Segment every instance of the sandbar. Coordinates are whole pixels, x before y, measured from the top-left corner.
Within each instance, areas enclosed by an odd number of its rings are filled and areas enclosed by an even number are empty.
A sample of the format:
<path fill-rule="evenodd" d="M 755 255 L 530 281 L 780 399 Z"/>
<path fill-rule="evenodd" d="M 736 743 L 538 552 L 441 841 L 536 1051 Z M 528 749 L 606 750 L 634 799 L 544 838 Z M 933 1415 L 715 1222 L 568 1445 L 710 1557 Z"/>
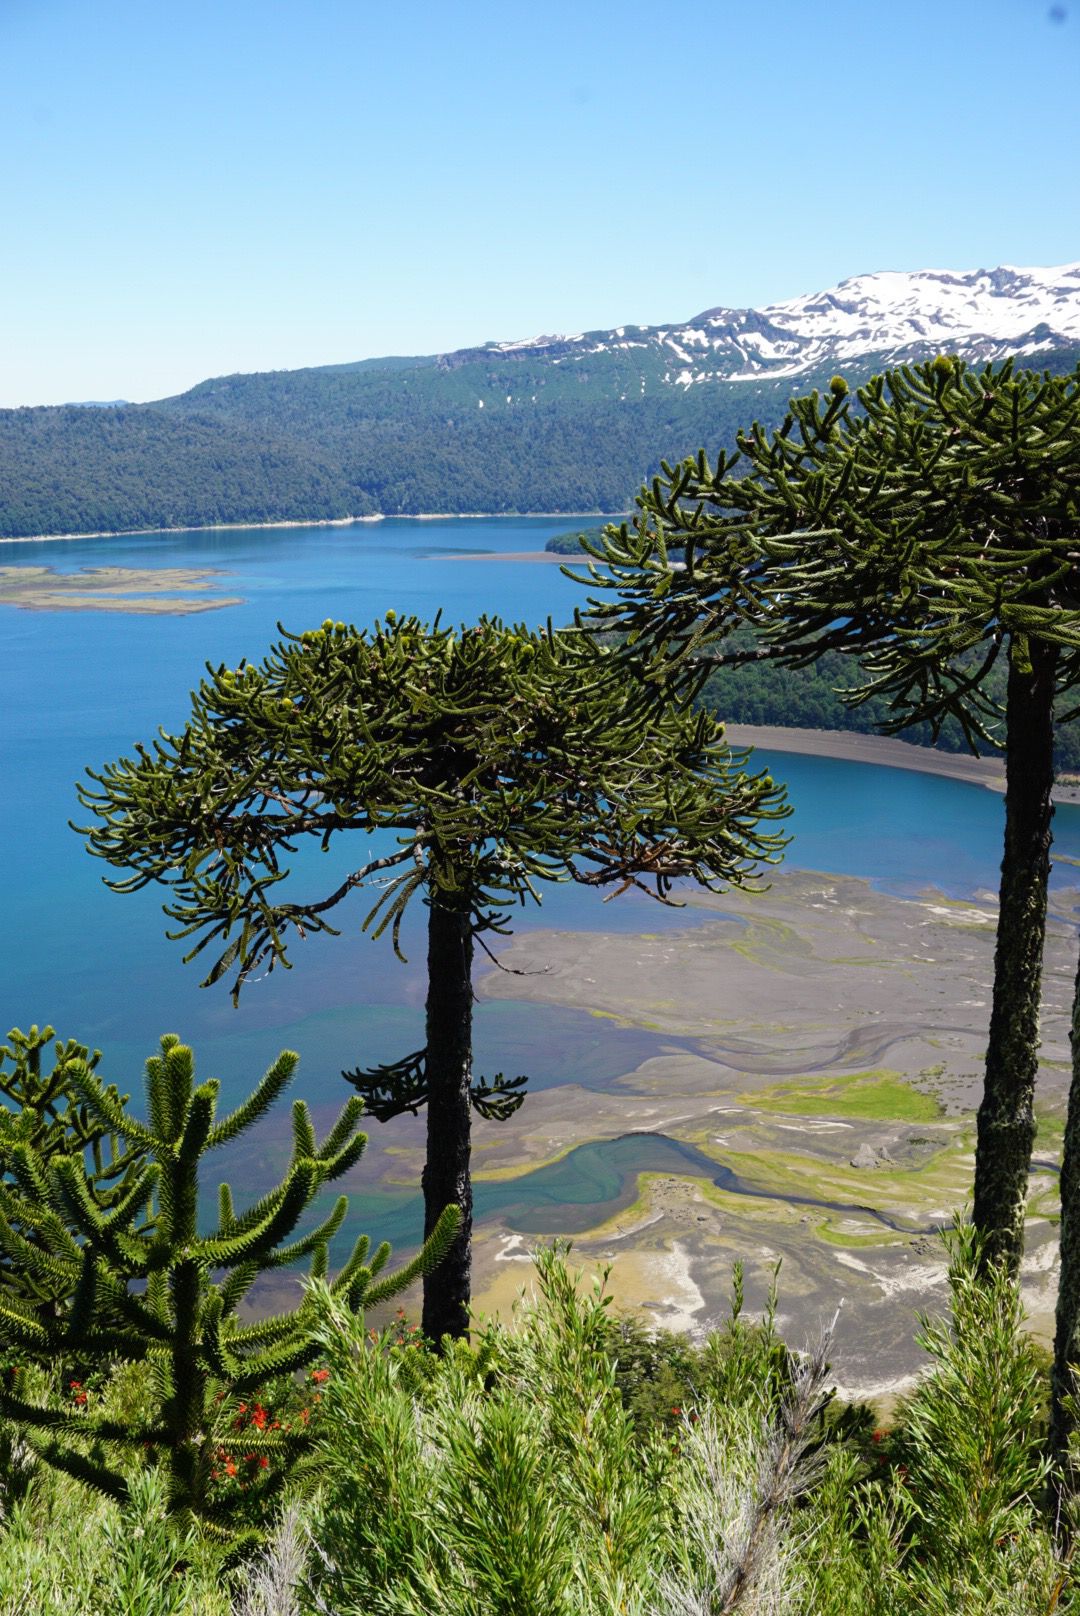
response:
<path fill-rule="evenodd" d="M 459 553 L 449 555 L 438 553 L 438 559 L 465 562 L 505 562 L 551 564 L 565 564 L 566 557 L 553 552 L 542 551 L 496 552 Z"/>
<path fill-rule="evenodd" d="M 50 611 L 63 610 L 185 615 L 241 604 L 241 598 L 209 593 L 218 587 L 216 570 L 180 568 L 140 569 L 117 567 L 83 568 L 65 574 L 43 565 L 0 567 L 0 605 L 10 605 L 23 610 Z"/>
<path fill-rule="evenodd" d="M 848 731 L 727 723 L 725 736 L 731 745 L 906 769 L 977 785 L 1000 793 L 1005 789 L 1005 765 L 1002 757 L 949 753 L 894 737 Z M 1054 783 L 1054 802 L 1080 804 L 1080 782 L 1075 775 L 1063 775 Z"/>
<path fill-rule="evenodd" d="M 1005 783 L 1004 763 L 1000 758 L 948 753 L 893 737 L 854 732 L 766 725 L 747 725 L 725 723 L 725 737 L 733 746 L 758 748 L 900 768 L 938 775 L 1003 791 Z"/>

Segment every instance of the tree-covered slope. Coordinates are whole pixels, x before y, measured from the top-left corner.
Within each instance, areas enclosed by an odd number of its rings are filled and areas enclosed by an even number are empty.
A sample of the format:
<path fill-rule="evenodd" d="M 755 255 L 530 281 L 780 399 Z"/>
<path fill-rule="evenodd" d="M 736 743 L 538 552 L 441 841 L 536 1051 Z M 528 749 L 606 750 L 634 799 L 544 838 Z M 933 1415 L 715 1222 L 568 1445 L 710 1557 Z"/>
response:
<path fill-rule="evenodd" d="M 339 468 L 312 447 L 266 430 L 194 412 L 171 418 L 146 405 L 90 409 L 72 406 L 0 412 L 0 537 L 339 517 L 373 510 L 371 503 L 352 504 L 344 495 Z"/>
<path fill-rule="evenodd" d="M 611 344 L 608 333 L 465 350 L 447 355 L 214 378 L 177 397 L 146 404 L 92 409 L 70 406 L 0 411 L 0 536 L 233 523 L 331 519 L 374 514 L 622 511 L 663 459 L 677 460 L 703 446 L 715 453 L 754 419 L 778 423 L 792 390 L 826 382 L 836 362 L 831 354 L 797 377 L 767 369 L 734 379 L 720 367 L 690 374 L 672 356 L 669 331 L 629 327 L 628 339 Z M 1065 370 L 1080 360 L 1080 349 L 1058 344 L 1023 361 Z M 863 381 L 893 356 L 873 351 L 844 363 L 851 383 Z"/>

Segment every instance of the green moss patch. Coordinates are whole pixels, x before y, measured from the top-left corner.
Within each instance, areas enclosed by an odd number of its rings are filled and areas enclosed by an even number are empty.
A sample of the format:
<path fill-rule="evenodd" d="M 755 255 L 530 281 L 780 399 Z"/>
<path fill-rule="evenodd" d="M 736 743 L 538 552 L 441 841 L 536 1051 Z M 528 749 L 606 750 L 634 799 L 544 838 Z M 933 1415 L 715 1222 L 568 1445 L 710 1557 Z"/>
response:
<path fill-rule="evenodd" d="M 766 1112 L 804 1116 L 828 1116 L 906 1122 L 930 1122 L 941 1116 L 941 1106 L 935 1098 L 911 1086 L 897 1072 L 887 1069 L 874 1069 L 846 1075 L 781 1084 L 741 1097 L 746 1105 Z"/>

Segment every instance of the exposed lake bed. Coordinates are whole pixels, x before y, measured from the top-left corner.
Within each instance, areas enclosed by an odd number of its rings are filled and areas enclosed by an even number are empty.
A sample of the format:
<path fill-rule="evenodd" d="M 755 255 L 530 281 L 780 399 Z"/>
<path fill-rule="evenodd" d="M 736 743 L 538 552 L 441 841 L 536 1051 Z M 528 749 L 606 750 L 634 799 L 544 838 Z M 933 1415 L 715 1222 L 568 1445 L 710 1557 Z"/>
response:
<path fill-rule="evenodd" d="M 837 1331 L 836 1370 L 848 1388 L 869 1392 L 913 1373 L 921 1358 L 913 1339 L 912 1310 L 939 1306 L 945 1294 L 941 1246 L 935 1236 L 970 1195 L 974 1121 L 988 1017 L 996 906 L 987 898 L 956 901 L 933 892 L 912 900 L 881 894 L 861 880 L 785 870 L 767 894 L 724 894 L 725 919 L 660 936 L 532 932 L 513 943 L 500 960 L 526 976 L 487 972 L 480 986 L 481 999 L 520 995 L 680 1036 L 680 1048 L 651 1057 L 601 1095 L 571 1088 L 538 1094 L 497 1135 L 478 1163 L 480 1177 L 551 1159 L 580 1143 L 639 1132 L 679 1141 L 738 1180 L 730 1189 L 700 1166 L 639 1173 L 635 1198 L 574 1235 L 578 1255 L 592 1268 L 612 1261 L 616 1297 L 700 1330 L 719 1320 L 727 1303 L 732 1262 L 745 1262 L 748 1299 L 763 1306 L 778 1259 L 780 1308 L 793 1341 L 810 1338 L 845 1298 Z M 1046 1164 L 1057 1160 L 1068 1076 L 1068 1023 L 1075 952 L 1076 894 L 1057 901 L 1049 930 L 1037 1169 L 1033 1175 L 1025 1292 L 1036 1325 L 1046 1334 L 1052 1305 L 1057 1182 Z M 502 1309 L 522 1275 L 508 1259 L 521 1251 L 519 1224 L 483 1232 L 478 1246 L 479 1304 Z M 686 1320 L 688 1285 L 698 1297 Z"/>

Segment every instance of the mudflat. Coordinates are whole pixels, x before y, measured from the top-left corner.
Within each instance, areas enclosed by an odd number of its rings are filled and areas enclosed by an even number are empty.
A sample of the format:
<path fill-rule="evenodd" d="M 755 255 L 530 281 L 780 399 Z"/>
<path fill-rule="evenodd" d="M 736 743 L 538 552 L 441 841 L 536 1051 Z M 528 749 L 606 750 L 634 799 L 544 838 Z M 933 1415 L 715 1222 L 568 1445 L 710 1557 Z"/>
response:
<path fill-rule="evenodd" d="M 576 1008 L 661 1035 L 657 1054 L 601 1092 L 584 1087 L 569 1070 L 564 1085 L 536 1093 L 510 1122 L 481 1130 L 475 1162 L 477 1178 L 519 1179 L 582 1145 L 637 1134 L 661 1135 L 688 1148 L 686 1170 L 642 1173 L 618 1212 L 574 1237 L 575 1253 L 589 1270 L 611 1263 L 616 1298 L 642 1306 L 657 1323 L 699 1331 L 720 1321 L 727 1309 L 733 1261 L 744 1263 L 749 1305 L 763 1307 L 777 1271 L 780 1322 L 793 1345 L 814 1335 L 842 1302 L 833 1364 L 841 1386 L 866 1396 L 901 1384 L 921 1366 L 912 1316 L 946 1305 L 945 1267 L 939 1233 L 970 1196 L 975 1120 L 990 1007 L 996 902 L 990 893 L 960 902 L 929 891 L 913 900 L 891 897 L 854 878 L 785 870 L 765 893 L 694 898 L 695 924 L 657 934 L 530 932 L 509 944 L 495 968 L 479 981 L 480 998 L 519 998 Z M 1032 1177 L 1024 1290 L 1034 1329 L 1046 1336 L 1052 1327 L 1057 1241 L 1057 1179 L 1069 1069 L 1068 1029 L 1080 892 L 1057 893 L 1051 903 L 1038 1108 L 1040 1126 Z M 531 1242 L 510 1219 L 485 1221 L 477 1230 L 476 1301 L 481 1310 L 504 1310 L 525 1280 Z M 545 1225 L 533 1208 L 529 1228 L 560 1233 L 557 1208 Z"/>

